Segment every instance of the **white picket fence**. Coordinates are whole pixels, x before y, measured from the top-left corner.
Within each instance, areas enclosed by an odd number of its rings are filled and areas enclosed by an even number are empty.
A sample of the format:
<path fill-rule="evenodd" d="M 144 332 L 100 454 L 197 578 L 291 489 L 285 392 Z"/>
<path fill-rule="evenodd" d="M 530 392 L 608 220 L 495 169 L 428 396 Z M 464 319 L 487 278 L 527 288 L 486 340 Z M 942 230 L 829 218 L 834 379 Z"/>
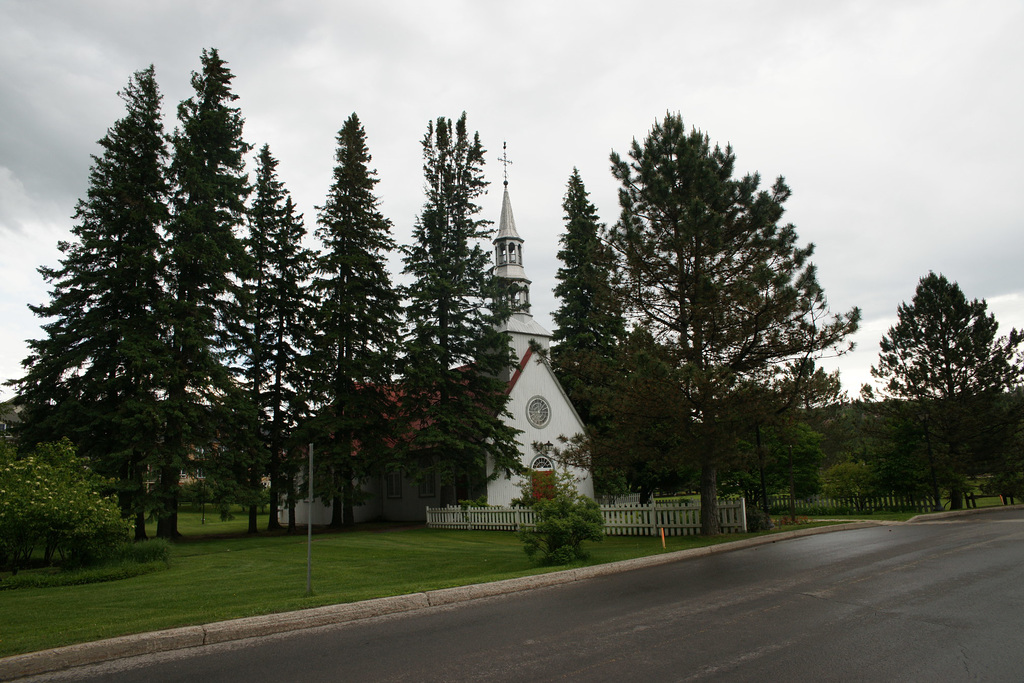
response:
<path fill-rule="evenodd" d="M 602 505 L 601 510 L 604 517 L 604 534 L 612 536 L 658 536 L 663 530 L 666 536 L 696 535 L 700 533 L 700 504 L 677 503 L 673 504 L 657 503 L 650 505 L 631 504 L 613 505 Z M 444 529 L 516 531 L 523 527 L 534 526 L 534 513 L 530 508 L 508 507 L 466 508 L 452 506 L 445 508 L 427 508 L 427 527 Z M 746 531 L 746 517 L 744 499 L 734 500 L 721 500 L 718 504 L 720 528 L 723 533 L 742 533 Z"/>

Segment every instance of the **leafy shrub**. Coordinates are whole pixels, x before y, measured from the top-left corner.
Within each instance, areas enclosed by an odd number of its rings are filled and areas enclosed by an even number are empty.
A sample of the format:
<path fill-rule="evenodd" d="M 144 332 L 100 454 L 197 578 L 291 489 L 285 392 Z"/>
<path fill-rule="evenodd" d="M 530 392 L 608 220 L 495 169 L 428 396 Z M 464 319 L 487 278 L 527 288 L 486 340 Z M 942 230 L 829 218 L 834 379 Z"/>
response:
<path fill-rule="evenodd" d="M 29 561 L 36 549 L 42 548 L 44 563 L 51 563 L 58 557 L 70 568 L 96 563 L 113 554 L 128 537 L 128 524 L 121 517 L 119 508 L 114 500 L 99 493 L 105 482 L 87 469 L 84 463 L 75 455 L 74 446 L 66 440 L 52 444 L 41 444 L 30 455 L 20 456 L 10 444 L 0 444 L 0 556 L 14 574 Z"/>
<path fill-rule="evenodd" d="M 122 545 L 117 555 L 117 561 L 124 563 L 132 563 L 143 564 L 151 562 L 162 562 L 169 565 L 170 559 L 170 544 L 166 539 L 157 538 L 139 542 L 129 542 Z"/>
<path fill-rule="evenodd" d="M 555 472 L 543 472 L 543 477 L 531 476 L 521 484 L 522 496 L 515 503 L 531 508 L 534 513 L 534 527 L 522 529 L 518 534 L 523 543 L 527 556 L 546 565 L 566 564 L 588 557 L 581 544 L 586 541 L 602 541 L 604 537 L 603 530 L 603 517 L 599 505 L 593 500 L 576 492 L 576 480 L 569 471 Z"/>
<path fill-rule="evenodd" d="M 538 499 L 532 507 L 535 515 L 535 527 L 521 530 L 519 535 L 524 544 L 524 550 L 531 559 L 537 558 L 541 564 L 551 565 L 566 564 L 589 557 L 582 545 L 584 541 L 603 541 L 603 517 L 599 505 L 591 499 L 574 492 L 570 495 L 558 494 L 552 498 Z"/>
<path fill-rule="evenodd" d="M 167 568 L 170 563 L 170 543 L 164 539 L 152 539 L 144 542 L 122 542 L 100 565 L 86 568 L 36 570 L 11 576 L 0 582 L 0 590 L 7 590 L 23 588 L 45 588 L 122 580 L 154 572 Z"/>
<path fill-rule="evenodd" d="M 746 512 L 747 531 L 750 532 L 764 531 L 772 529 L 773 525 L 770 517 L 759 507 L 755 505 L 746 505 Z"/>
<path fill-rule="evenodd" d="M 866 463 L 854 461 L 840 462 L 824 471 L 823 493 L 828 497 L 835 498 L 852 498 L 870 495 L 874 487 L 874 474 L 871 469 Z"/>

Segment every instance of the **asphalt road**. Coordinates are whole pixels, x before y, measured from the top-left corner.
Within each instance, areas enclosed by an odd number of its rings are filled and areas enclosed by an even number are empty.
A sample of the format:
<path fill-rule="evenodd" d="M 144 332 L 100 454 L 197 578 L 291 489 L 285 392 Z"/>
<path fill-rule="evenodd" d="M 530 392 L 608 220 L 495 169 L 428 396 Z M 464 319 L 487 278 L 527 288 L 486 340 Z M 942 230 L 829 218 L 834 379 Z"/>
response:
<path fill-rule="evenodd" d="M 938 521 L 877 527 L 806 537 L 563 585 L 339 625 L 94 665 L 33 680 L 261 682 L 324 681 L 677 681 L 706 679 L 737 681 L 1024 681 L 1024 510 L 1009 510 Z"/>

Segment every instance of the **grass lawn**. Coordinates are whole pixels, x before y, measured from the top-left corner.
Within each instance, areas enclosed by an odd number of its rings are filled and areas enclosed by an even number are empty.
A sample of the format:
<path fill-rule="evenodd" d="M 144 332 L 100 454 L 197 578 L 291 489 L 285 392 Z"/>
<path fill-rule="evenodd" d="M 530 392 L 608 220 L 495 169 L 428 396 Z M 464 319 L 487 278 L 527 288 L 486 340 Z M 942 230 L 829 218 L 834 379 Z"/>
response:
<path fill-rule="evenodd" d="M 74 586 L 0 591 L 0 657 L 9 655 L 126 634 L 236 618 L 498 580 L 557 570 L 564 567 L 539 568 L 530 563 L 515 535 L 508 532 L 456 531 L 363 524 L 354 531 L 313 535 L 313 595 L 306 595 L 306 530 L 293 535 L 246 536 L 247 520 L 242 514 L 226 522 L 208 510 L 205 524 L 200 524 L 200 513 L 181 513 L 178 525 L 185 538 L 173 545 L 170 569 L 121 581 Z M 747 535 L 669 537 L 664 551 L 659 537 L 606 537 L 602 543 L 588 544 L 593 557 L 585 564 L 598 564 L 736 540 Z M 265 528 L 265 516 L 260 518 L 260 529 Z"/>
<path fill-rule="evenodd" d="M 313 535 L 313 594 L 306 595 L 306 533 L 303 527 L 295 535 L 275 534 L 246 535 L 247 518 L 242 514 L 223 522 L 216 511 L 207 510 L 204 524 L 200 511 L 179 513 L 179 527 L 184 539 L 172 545 L 172 563 L 167 570 L 114 582 L 50 588 L 28 588 L 0 591 L 0 656 L 4 656 L 121 635 L 236 618 L 498 580 L 557 570 L 564 567 L 539 568 L 530 563 L 515 535 L 508 532 L 452 531 L 369 523 L 351 531 Z M 735 534 L 708 538 L 697 536 L 669 537 L 664 551 L 659 537 L 606 537 L 602 543 L 588 544 L 592 556 L 586 564 L 599 564 L 737 540 L 754 534 Z M 836 521 L 863 519 L 905 521 L 915 513 L 882 513 L 832 518 Z M 830 523 L 811 518 L 803 527 Z M 260 516 L 260 530 L 266 527 L 266 515 Z M 998 498 L 978 502 L 1000 505 Z M 797 527 L 777 527 L 776 533 Z"/>

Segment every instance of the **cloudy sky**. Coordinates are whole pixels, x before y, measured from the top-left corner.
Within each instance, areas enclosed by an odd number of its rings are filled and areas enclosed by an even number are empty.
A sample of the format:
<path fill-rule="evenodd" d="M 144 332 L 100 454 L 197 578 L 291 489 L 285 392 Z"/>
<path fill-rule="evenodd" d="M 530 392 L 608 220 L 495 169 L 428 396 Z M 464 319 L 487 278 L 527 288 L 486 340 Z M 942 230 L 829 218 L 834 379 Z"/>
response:
<path fill-rule="evenodd" d="M 280 162 L 279 173 L 312 227 L 330 182 L 335 134 L 352 111 L 363 120 L 380 180 L 379 197 L 399 242 L 406 242 L 422 204 L 421 141 L 429 119 L 466 113 L 489 151 L 487 173 L 492 186 L 482 205 L 494 221 L 501 210 L 501 142 L 508 143 L 510 193 L 526 257 L 535 315 L 549 330 L 565 184 L 577 166 L 604 222 L 615 222 L 619 209 L 608 160 L 611 150 L 623 152 L 669 110 L 735 150 L 739 173 L 758 171 L 766 181 L 783 174 L 794 192 L 786 213 L 803 241 L 815 243 L 819 277 L 835 312 L 860 306 L 865 317 L 854 354 L 824 365 L 839 368 L 851 394 L 869 379 L 881 335 L 894 323 L 897 304 L 912 297 L 917 281 L 931 269 L 959 282 L 969 298 L 985 298 L 1004 329 L 1024 326 L 1024 221 L 1021 161 L 1024 155 L 1024 5 L 1017 0 L 833 2 L 527 0 L 398 0 L 389 2 L 174 0 L 3 0 L 0 11 L 0 382 L 20 375 L 26 340 L 43 334 L 26 304 L 46 302 L 48 292 L 35 267 L 58 264 L 57 242 L 67 237 L 76 200 L 84 196 L 95 143 L 125 111 L 117 94 L 134 71 L 153 64 L 165 99 L 165 127 L 174 128 L 176 104 L 191 95 L 189 80 L 204 47 L 216 47 L 231 66 L 250 144 L 268 144 Z"/>

